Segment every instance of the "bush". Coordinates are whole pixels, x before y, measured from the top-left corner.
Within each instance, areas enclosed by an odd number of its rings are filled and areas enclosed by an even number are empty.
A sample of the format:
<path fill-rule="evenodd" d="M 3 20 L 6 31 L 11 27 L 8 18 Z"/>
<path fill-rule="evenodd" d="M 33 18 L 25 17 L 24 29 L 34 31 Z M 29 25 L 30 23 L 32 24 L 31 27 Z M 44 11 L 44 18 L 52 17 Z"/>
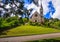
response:
<path fill-rule="evenodd" d="M 7 19 L 1 18 L 0 19 L 0 31 L 10 29 L 14 27 L 18 26 L 22 24 L 23 23 L 19 22 L 23 20 L 20 20 L 16 17 L 11 17 L 9 18 L 5 18 Z"/>
<path fill-rule="evenodd" d="M 19 18 L 19 22 L 22 26 L 24 23 L 22 18 Z"/>
<path fill-rule="evenodd" d="M 26 23 L 29 21 L 28 18 L 23 18 L 23 22 Z"/>
<path fill-rule="evenodd" d="M 16 20 L 18 20 L 18 17 L 9 17 L 11 18 L 6 18 L 6 21 L 9 22 Z"/>
<path fill-rule="evenodd" d="M 60 20 L 56 19 L 50 19 L 47 21 L 46 19 L 45 22 L 44 26 L 53 28 L 58 29 L 60 29 Z"/>
<path fill-rule="evenodd" d="M 15 21 L 11 21 L 9 24 L 11 28 L 14 27 L 21 25 L 20 24 L 18 20 L 13 20 Z"/>
<path fill-rule="evenodd" d="M 19 17 L 11 17 L 6 19 L 7 23 L 9 23 L 10 28 L 15 27 L 19 25 L 20 25 L 18 18 Z"/>
<path fill-rule="evenodd" d="M 50 24 L 51 27 L 58 29 L 60 29 L 60 21 L 55 21 L 55 22 Z"/>
<path fill-rule="evenodd" d="M 35 26 L 41 26 L 41 24 L 37 22 L 33 22 L 29 21 L 29 24 Z"/>
<path fill-rule="evenodd" d="M 0 31 L 2 31 L 8 29 L 9 25 L 9 23 L 7 23 L 7 22 L 4 18 L 0 18 Z"/>

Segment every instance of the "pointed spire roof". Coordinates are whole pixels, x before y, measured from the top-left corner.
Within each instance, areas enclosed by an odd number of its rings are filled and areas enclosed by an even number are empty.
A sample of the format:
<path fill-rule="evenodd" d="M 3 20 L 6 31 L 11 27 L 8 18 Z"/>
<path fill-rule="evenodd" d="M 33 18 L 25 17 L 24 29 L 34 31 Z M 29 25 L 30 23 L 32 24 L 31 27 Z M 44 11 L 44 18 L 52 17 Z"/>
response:
<path fill-rule="evenodd" d="M 41 8 L 43 8 L 42 3 L 41 4 Z"/>
<path fill-rule="evenodd" d="M 42 0 L 41 1 L 41 8 L 43 8 L 42 4 Z"/>

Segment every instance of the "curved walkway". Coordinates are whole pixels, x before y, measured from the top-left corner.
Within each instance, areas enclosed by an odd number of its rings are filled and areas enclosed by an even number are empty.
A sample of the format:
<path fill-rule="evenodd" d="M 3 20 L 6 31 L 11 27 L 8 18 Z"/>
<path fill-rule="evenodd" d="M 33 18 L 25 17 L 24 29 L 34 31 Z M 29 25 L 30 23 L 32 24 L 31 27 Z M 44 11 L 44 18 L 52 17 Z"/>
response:
<path fill-rule="evenodd" d="M 0 42 L 20 42 L 33 40 L 37 40 L 44 39 L 53 38 L 60 37 L 60 33 L 51 33 L 53 34 L 49 34 L 37 35 L 27 36 L 15 37 L 4 38 L 0 38 Z"/>

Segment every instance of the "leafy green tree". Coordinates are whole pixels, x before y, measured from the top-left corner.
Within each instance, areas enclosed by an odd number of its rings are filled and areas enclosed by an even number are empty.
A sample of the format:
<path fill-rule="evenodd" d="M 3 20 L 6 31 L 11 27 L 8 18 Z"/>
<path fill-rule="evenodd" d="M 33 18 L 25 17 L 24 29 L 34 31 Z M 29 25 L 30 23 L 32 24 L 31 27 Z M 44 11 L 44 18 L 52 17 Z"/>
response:
<path fill-rule="evenodd" d="M 12 15 L 11 14 L 14 14 L 15 16 L 18 16 L 18 15 L 23 15 L 23 6 L 24 6 L 24 2 L 21 2 L 17 0 L 10 0 L 10 2 L 8 0 L 5 1 L 5 3 L 3 3 L 3 5 L 0 6 L 0 8 L 3 8 L 5 10 L 5 13 L 4 13 L 3 17 L 6 17 L 6 18 Z M 9 5 L 9 8 L 6 8 L 8 4 Z M 0 13 L 1 13 L 1 10 Z M 2 2 L 1 3 L 2 3 Z M 7 13 L 8 12 L 8 13 Z"/>

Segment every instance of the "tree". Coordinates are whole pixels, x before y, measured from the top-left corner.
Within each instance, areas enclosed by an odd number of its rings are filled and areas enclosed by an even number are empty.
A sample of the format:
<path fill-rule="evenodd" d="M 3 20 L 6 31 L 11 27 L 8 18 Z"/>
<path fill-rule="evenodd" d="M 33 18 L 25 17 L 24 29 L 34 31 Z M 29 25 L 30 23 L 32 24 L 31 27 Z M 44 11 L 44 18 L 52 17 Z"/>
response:
<path fill-rule="evenodd" d="M 24 5 L 23 4 L 24 4 L 24 2 L 21 2 L 17 0 L 10 0 L 10 1 L 9 0 L 5 0 L 5 3 L 3 3 L 4 5 L 1 5 L 0 8 L 3 8 L 5 11 L 4 15 L 5 17 L 12 14 L 13 13 L 15 16 L 22 15 L 23 14 L 23 7 Z M 9 6 L 9 8 L 7 8 L 7 4 Z M 2 3 L 2 2 L 1 2 Z M 1 12 L 0 13 L 1 13 Z M 7 13 L 8 12 L 8 13 Z"/>
<path fill-rule="evenodd" d="M 2 11 L 0 9 L 0 18 L 1 16 Z"/>
<path fill-rule="evenodd" d="M 10 5 L 12 7 L 13 11 L 13 12 L 16 16 L 24 14 L 23 13 L 23 8 L 24 4 L 23 6 L 24 2 L 21 2 L 17 0 L 10 0 L 13 1 L 9 3 L 16 5 L 14 6 L 16 7 L 13 7 Z M 17 5 L 18 4 L 20 5 Z M 15 8 L 17 9 L 14 9 Z"/>
<path fill-rule="evenodd" d="M 24 8 L 24 11 L 25 17 L 29 18 L 29 16 L 31 12 L 33 9 L 29 9 L 29 10 L 26 8 Z"/>

